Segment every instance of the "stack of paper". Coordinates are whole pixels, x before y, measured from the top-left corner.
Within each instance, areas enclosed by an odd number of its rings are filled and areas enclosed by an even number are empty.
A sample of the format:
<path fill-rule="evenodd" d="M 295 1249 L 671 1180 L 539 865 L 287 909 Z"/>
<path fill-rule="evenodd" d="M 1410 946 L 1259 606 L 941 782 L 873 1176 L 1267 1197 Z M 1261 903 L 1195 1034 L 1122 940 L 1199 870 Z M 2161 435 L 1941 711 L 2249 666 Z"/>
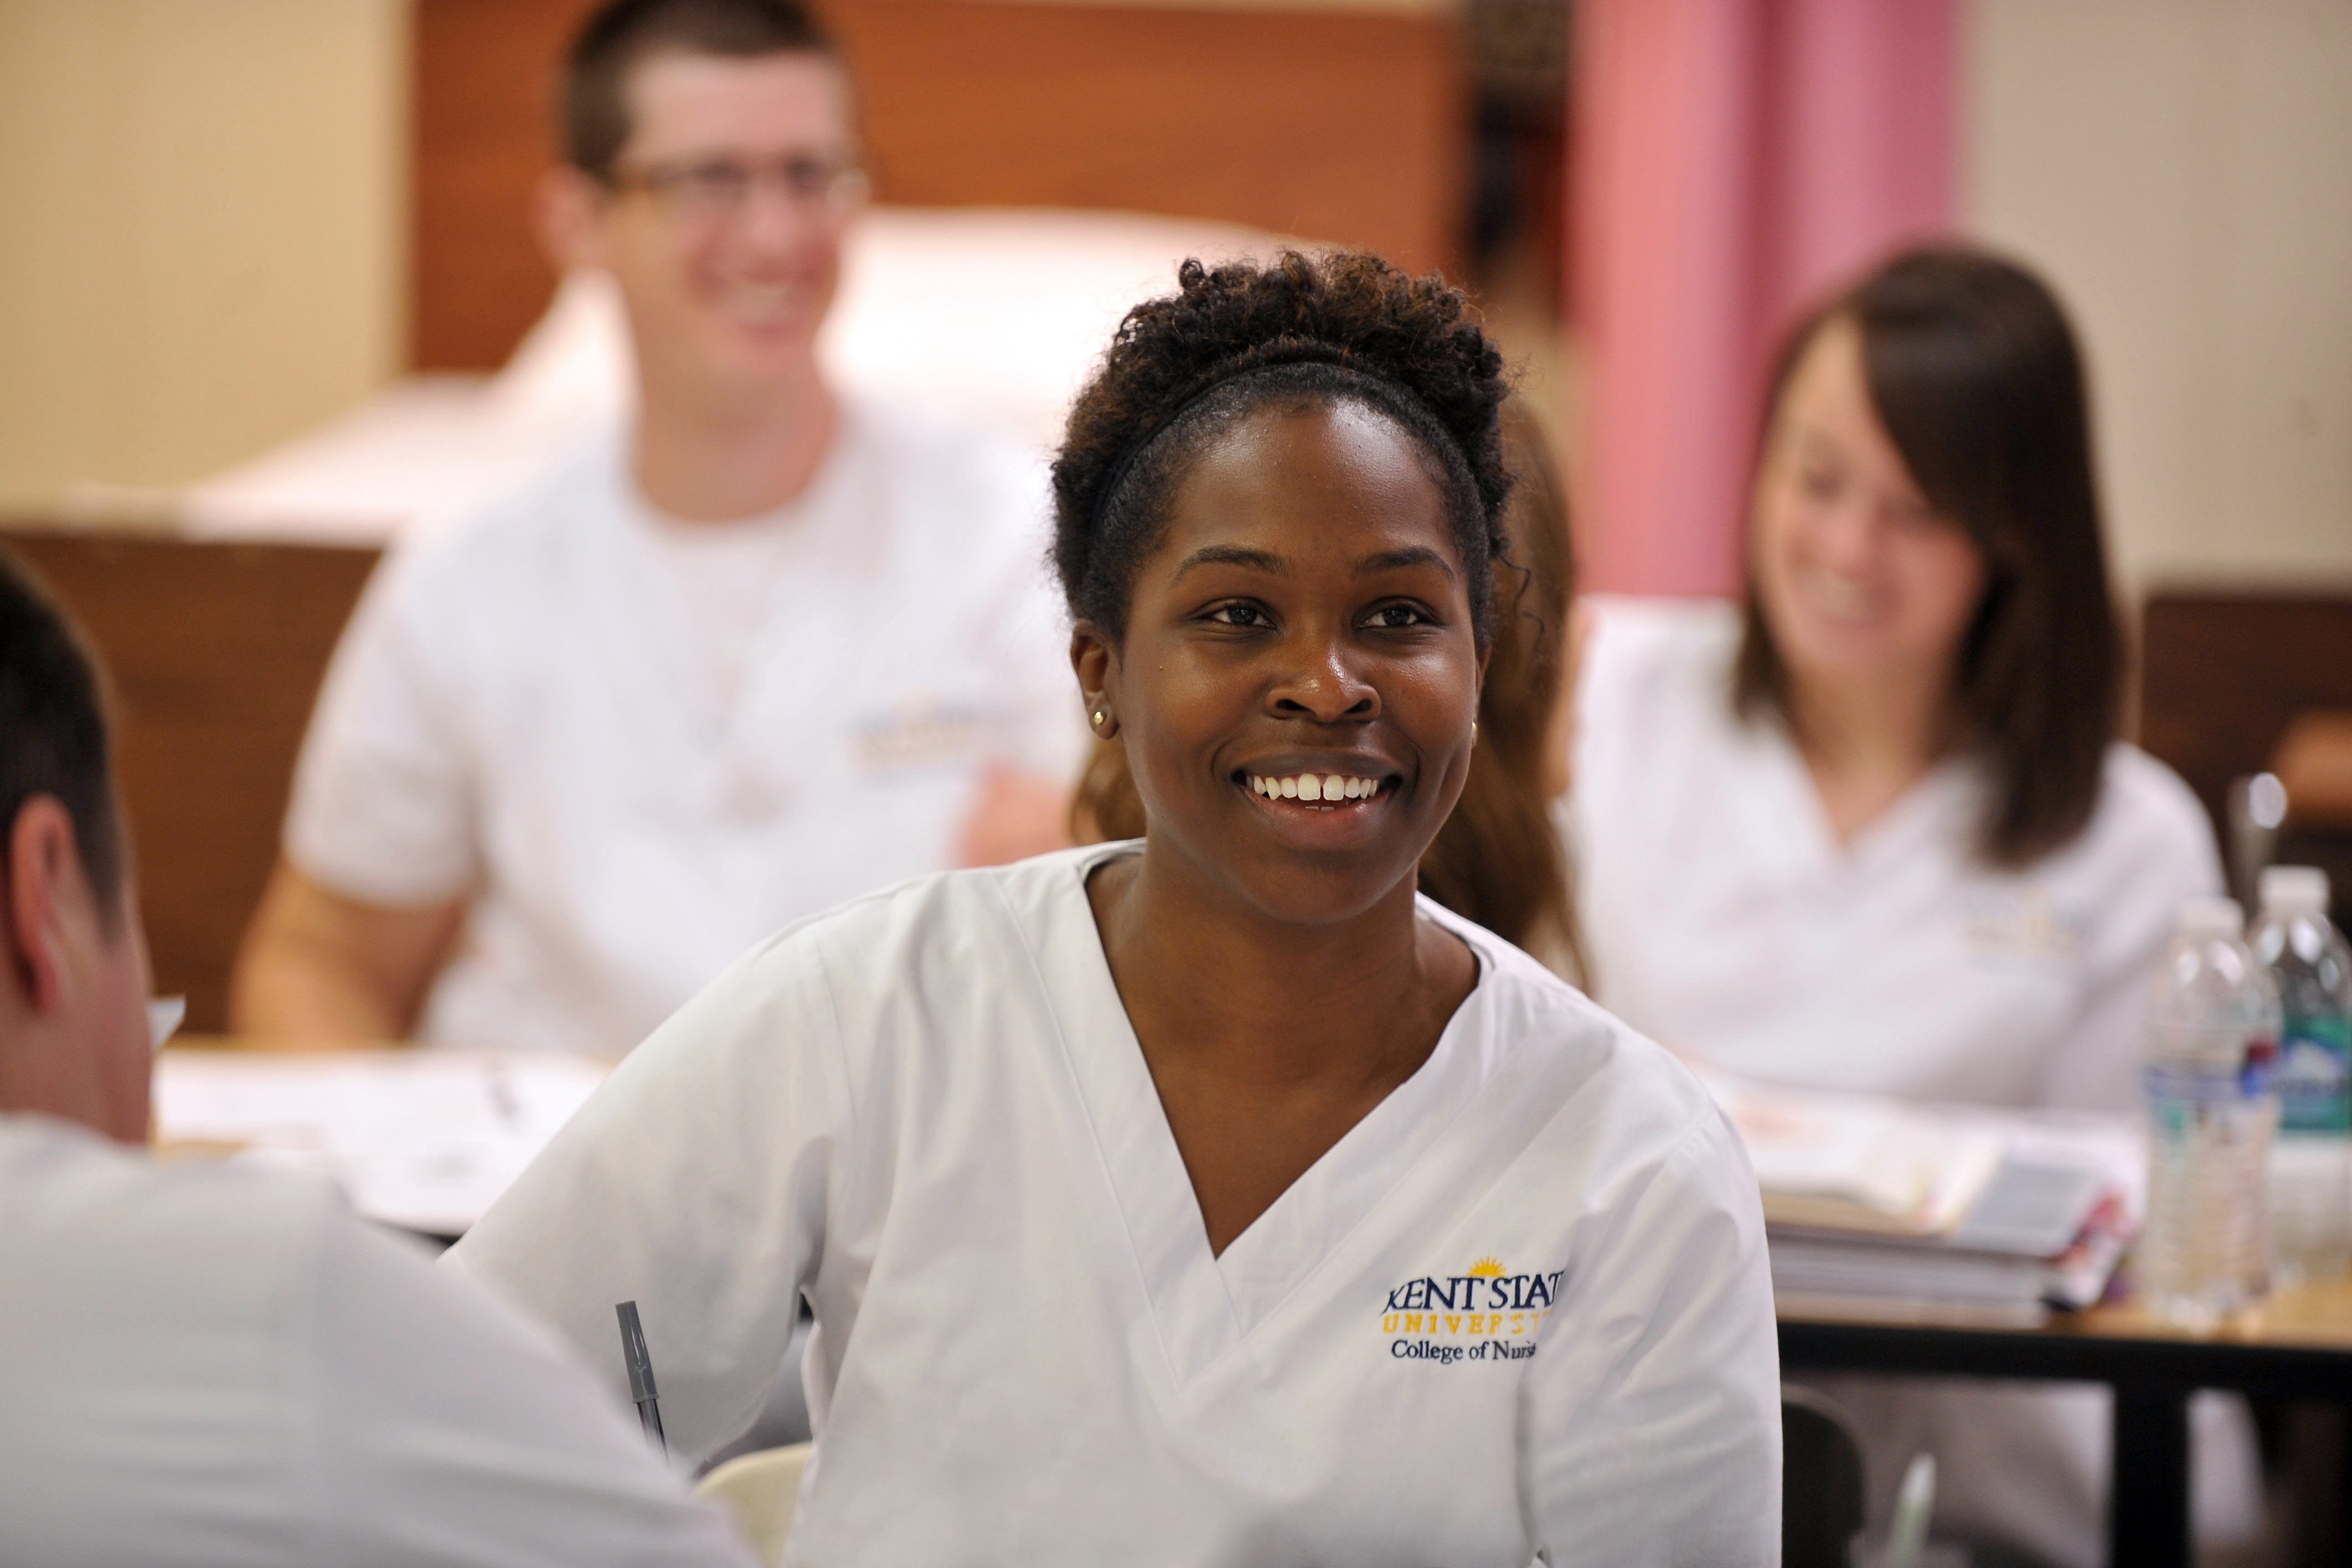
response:
<path fill-rule="evenodd" d="M 2137 1226 L 2144 1176 L 2142 1145 L 2129 1119 L 1915 1105 L 1868 1097 L 1768 1089 L 1710 1071 L 1702 1075 L 1744 1136 L 1762 1192 L 1776 1295 L 1784 1312 L 1932 1322 L 2032 1324 L 2052 1308 L 2085 1308 L 2100 1299 Z"/>
<path fill-rule="evenodd" d="M 159 1145 L 218 1149 L 236 1159 L 314 1171 L 338 1182 L 358 1211 L 384 1223 L 431 1235 L 458 1236 L 483 1214 L 603 1080 L 611 1064 L 566 1053 L 509 1053 L 409 1049 L 309 1054 L 173 1048 L 159 1058 L 154 1100 Z"/>

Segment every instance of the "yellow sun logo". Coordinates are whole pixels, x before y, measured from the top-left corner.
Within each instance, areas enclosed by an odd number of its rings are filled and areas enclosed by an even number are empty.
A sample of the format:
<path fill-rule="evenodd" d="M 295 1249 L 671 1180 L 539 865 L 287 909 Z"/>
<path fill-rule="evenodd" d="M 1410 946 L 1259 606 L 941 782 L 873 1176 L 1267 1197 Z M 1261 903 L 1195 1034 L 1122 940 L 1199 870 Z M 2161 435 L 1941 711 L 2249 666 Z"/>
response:
<path fill-rule="evenodd" d="M 1502 1263 L 1491 1254 L 1478 1258 L 1467 1271 L 1470 1277 L 1494 1278 L 1502 1276 L 1505 1272 Z"/>

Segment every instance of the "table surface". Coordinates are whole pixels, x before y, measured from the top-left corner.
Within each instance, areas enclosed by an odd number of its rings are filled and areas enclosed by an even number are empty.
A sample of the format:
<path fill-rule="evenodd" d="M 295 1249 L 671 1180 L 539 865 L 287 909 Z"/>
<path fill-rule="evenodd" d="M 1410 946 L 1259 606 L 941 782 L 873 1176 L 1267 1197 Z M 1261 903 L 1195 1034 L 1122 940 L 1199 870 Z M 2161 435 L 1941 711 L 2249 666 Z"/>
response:
<path fill-rule="evenodd" d="M 2055 1317 L 2042 1328 L 1909 1325 L 1792 1312 L 1780 1318 L 1780 1347 L 1784 1368 L 1897 1374 L 2102 1382 L 2121 1388 L 2222 1388 L 2271 1396 L 2352 1403 L 2352 1279 L 2277 1290 L 2258 1312 L 2207 1333 L 2154 1321 L 2138 1307 L 2128 1303 Z"/>
<path fill-rule="evenodd" d="M 1893 1327 L 1916 1331 L 1990 1336 L 2093 1338 L 2182 1344 L 2352 1352 L 2352 1275 L 2325 1284 L 2276 1289 L 2258 1311 L 2213 1331 L 2201 1332 L 2152 1320 L 2139 1304 L 2128 1301 L 2080 1312 L 2053 1314 L 2045 1325 L 2033 1328 L 1967 1327 L 1890 1324 L 1884 1319 L 1846 1318 L 1813 1310 L 1780 1313 L 1782 1322 L 1874 1329 Z"/>
<path fill-rule="evenodd" d="M 1982 1339 L 2136 1342 L 2152 1345 L 2341 1352 L 2352 1356 L 2352 1274 L 2326 1284 L 2277 1289 L 2258 1311 L 2216 1331 L 2202 1333 L 2154 1321 L 2135 1302 L 2104 1306 L 2083 1312 L 2053 1314 L 2046 1324 L 2032 1329 L 1892 1324 L 1882 1319 L 1846 1318 L 1816 1310 L 1785 1311 L 1779 1315 L 1782 1325 L 1807 1330 L 1885 1331 L 1896 1334 Z M 287 1050 L 287 1047 L 226 1037 L 174 1037 L 172 1048 Z M 296 1055 L 373 1054 L 378 1047 L 293 1048 Z"/>
<path fill-rule="evenodd" d="M 2255 1315 L 2210 1333 L 2200 1333 L 2151 1320 L 2137 1303 L 2101 1307 L 2081 1314 L 2060 1314 L 2042 1332 L 2135 1339 L 2328 1350 L 2352 1352 L 2352 1276 L 2324 1284 L 2277 1289 Z"/>

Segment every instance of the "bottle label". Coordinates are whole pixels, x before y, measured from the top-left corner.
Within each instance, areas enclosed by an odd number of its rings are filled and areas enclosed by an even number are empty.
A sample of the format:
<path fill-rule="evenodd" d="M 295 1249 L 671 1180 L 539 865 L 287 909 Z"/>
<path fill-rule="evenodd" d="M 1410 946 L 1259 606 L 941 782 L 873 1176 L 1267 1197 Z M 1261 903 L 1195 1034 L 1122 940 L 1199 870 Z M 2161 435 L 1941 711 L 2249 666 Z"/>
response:
<path fill-rule="evenodd" d="M 2285 1020 L 2271 1082 L 2281 1100 L 2281 1131 L 2292 1134 L 2341 1136 L 2352 1131 L 2352 1021 L 2339 1016 L 2289 1016 Z"/>
<path fill-rule="evenodd" d="M 2248 1098 L 2246 1083 L 2239 1071 L 2174 1064 L 2148 1065 L 2142 1068 L 2144 1091 L 2154 1129 L 2158 1135 L 2184 1135 L 2200 1121 L 2244 1103 Z"/>

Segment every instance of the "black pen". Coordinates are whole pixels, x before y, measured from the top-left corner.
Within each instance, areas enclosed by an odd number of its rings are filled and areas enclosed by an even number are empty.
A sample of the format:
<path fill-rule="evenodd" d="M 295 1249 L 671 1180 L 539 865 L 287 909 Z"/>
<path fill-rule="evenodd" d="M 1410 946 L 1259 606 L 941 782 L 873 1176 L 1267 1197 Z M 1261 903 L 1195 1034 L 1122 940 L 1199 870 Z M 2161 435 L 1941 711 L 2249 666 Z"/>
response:
<path fill-rule="evenodd" d="M 659 1413 L 655 1380 L 635 1300 L 618 1302 L 616 1306 L 626 1368 L 633 1396 L 646 1434 L 662 1455 L 667 1458 L 667 1444 Z"/>

